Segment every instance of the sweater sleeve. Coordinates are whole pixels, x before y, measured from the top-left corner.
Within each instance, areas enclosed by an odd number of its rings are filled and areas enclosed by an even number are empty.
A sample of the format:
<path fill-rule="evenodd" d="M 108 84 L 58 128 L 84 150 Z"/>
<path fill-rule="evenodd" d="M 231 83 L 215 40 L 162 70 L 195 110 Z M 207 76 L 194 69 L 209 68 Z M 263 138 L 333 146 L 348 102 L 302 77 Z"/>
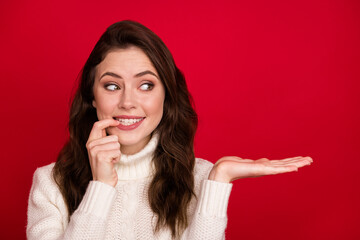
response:
<path fill-rule="evenodd" d="M 48 240 L 57 239 L 103 239 L 105 234 L 105 223 L 113 202 L 115 201 L 116 193 L 115 188 L 99 182 L 91 181 L 81 202 L 77 210 L 72 215 L 69 222 L 67 209 L 63 198 L 56 184 L 52 178 L 52 172 L 53 164 L 37 169 L 34 174 L 32 187 L 31 187 L 28 205 L 27 239 L 34 239 L 39 240 L 44 239 Z"/>
<path fill-rule="evenodd" d="M 191 220 L 190 219 L 190 224 L 183 234 L 182 239 L 197 240 L 205 239 L 208 240 L 218 240 L 225 239 L 225 231 L 227 224 L 227 209 L 230 193 L 233 185 L 229 183 L 223 183 L 207 180 L 208 174 L 212 166 L 211 164 L 209 169 L 199 174 L 203 175 L 199 195 L 198 193 L 196 208 Z"/>

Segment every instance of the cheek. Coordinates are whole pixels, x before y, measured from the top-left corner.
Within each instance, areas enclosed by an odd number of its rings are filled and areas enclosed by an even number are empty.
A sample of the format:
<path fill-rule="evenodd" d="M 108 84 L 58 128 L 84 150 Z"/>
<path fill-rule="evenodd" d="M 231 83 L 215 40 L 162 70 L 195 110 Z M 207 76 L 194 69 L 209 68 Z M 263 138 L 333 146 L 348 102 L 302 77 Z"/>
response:
<path fill-rule="evenodd" d="M 112 117 L 113 112 L 115 107 L 116 107 L 116 102 L 109 99 L 108 99 L 101 98 L 96 101 L 96 108 L 98 119 L 101 120 L 107 118 Z"/>
<path fill-rule="evenodd" d="M 163 113 L 163 103 L 164 99 L 162 98 L 155 98 L 150 101 L 146 101 L 146 106 L 144 106 L 147 111 L 148 116 L 149 115 L 151 115 L 155 118 L 156 117 L 159 122 L 162 117 Z"/>

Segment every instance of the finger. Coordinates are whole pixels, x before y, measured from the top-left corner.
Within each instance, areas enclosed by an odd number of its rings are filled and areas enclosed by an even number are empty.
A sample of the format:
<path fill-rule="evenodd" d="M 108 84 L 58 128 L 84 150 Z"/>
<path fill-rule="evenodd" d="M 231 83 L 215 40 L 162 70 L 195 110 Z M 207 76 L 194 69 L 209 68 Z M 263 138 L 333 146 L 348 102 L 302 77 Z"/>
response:
<path fill-rule="evenodd" d="M 273 167 L 278 169 L 289 168 L 291 169 L 296 168 L 297 171 L 297 169 L 311 164 L 308 159 L 305 159 L 305 162 L 304 160 L 302 161 L 300 160 L 295 162 L 287 163 L 280 165 L 282 164 L 272 164 L 272 168 Z"/>
<path fill-rule="evenodd" d="M 312 162 L 313 162 L 313 159 L 312 158 L 307 156 L 308 157 L 300 157 L 290 158 L 286 160 L 284 160 L 290 162 L 291 161 L 302 160 L 306 160 Z"/>
<path fill-rule="evenodd" d="M 310 162 L 306 160 L 307 161 L 301 161 L 292 163 L 288 163 L 290 164 L 286 166 L 290 166 L 292 165 L 298 167 L 298 168 L 306 166 L 311 165 L 311 162 Z"/>
<path fill-rule="evenodd" d="M 230 160 L 241 160 L 242 158 L 235 156 L 225 156 L 221 158 L 217 161 Z"/>
<path fill-rule="evenodd" d="M 245 159 L 239 159 L 241 160 L 236 159 L 228 158 L 230 159 L 226 158 L 228 159 L 221 159 L 217 161 L 214 165 L 215 166 L 219 165 L 219 164 L 224 162 L 237 164 L 238 163 L 253 163 L 254 161 L 255 160 Z"/>
<path fill-rule="evenodd" d="M 257 162 L 272 162 L 274 163 L 281 162 L 281 163 L 289 161 L 294 161 L 302 158 L 304 157 L 299 156 L 298 157 L 284 158 L 286 159 L 276 160 L 270 160 L 267 158 L 262 158 L 255 161 Z"/>
<path fill-rule="evenodd" d="M 291 157 L 283 159 L 281 160 L 287 160 L 296 159 L 303 158 L 303 156 L 297 156 L 295 157 Z"/>
<path fill-rule="evenodd" d="M 282 159 L 272 160 L 270 161 L 274 162 L 285 162 L 292 161 L 303 158 L 304 157 L 299 156 L 298 157 L 294 157 Z"/>
<path fill-rule="evenodd" d="M 272 167 L 271 170 L 269 170 L 267 175 L 272 175 L 284 173 L 289 172 L 293 172 L 298 170 L 299 169 L 295 166 L 291 165 L 290 166 L 286 166 Z"/>
<path fill-rule="evenodd" d="M 299 163 L 304 163 L 305 165 L 309 165 L 314 161 L 309 157 L 304 157 L 302 158 L 301 158 L 285 162 L 288 164 Z"/>
<path fill-rule="evenodd" d="M 269 162 L 270 160 L 266 158 L 262 158 L 255 161 L 258 163 L 265 162 Z"/>
<path fill-rule="evenodd" d="M 97 159 L 101 162 L 110 163 L 114 161 L 112 160 L 115 160 L 121 156 L 120 150 L 116 149 L 111 149 L 113 150 L 103 150 L 97 153 Z"/>
<path fill-rule="evenodd" d="M 308 157 L 304 157 L 307 159 L 311 162 L 313 162 L 313 160 L 310 156 L 306 156 Z"/>
<path fill-rule="evenodd" d="M 111 118 L 107 119 L 105 119 L 95 122 L 89 136 L 88 141 L 92 141 L 92 140 L 101 138 L 106 136 L 106 134 L 105 129 L 108 127 L 115 126 L 119 125 L 120 122 L 115 120 Z"/>
<path fill-rule="evenodd" d="M 291 158 L 288 158 L 280 160 L 271 160 L 271 162 L 276 163 L 288 163 L 300 161 L 306 161 L 311 162 L 313 161 L 311 157 L 295 157 Z"/>
<path fill-rule="evenodd" d="M 97 145 L 93 147 L 89 150 L 91 155 L 93 156 L 97 154 L 97 153 L 101 151 L 116 150 L 120 150 L 120 146 L 119 142 L 110 142 L 105 144 Z"/>
<path fill-rule="evenodd" d="M 118 136 L 114 135 L 111 135 L 98 139 L 93 140 L 89 142 L 89 140 L 86 146 L 89 150 L 98 145 L 103 145 L 109 143 L 118 142 Z"/>
<path fill-rule="evenodd" d="M 219 163 L 217 162 L 228 161 L 243 162 L 254 162 L 254 160 L 249 159 L 245 159 L 235 156 L 226 156 L 221 158 L 216 162 Z"/>
<path fill-rule="evenodd" d="M 270 162 L 269 165 L 274 166 L 289 166 L 294 165 L 292 166 L 302 167 L 308 165 L 312 164 L 311 163 L 308 159 L 297 159 L 299 160 L 295 160 L 290 162 L 280 162 L 282 161 L 276 162 Z"/>
<path fill-rule="evenodd" d="M 119 162 L 121 157 L 121 154 L 117 156 L 112 159 L 112 163 L 114 163 L 114 164 Z"/>

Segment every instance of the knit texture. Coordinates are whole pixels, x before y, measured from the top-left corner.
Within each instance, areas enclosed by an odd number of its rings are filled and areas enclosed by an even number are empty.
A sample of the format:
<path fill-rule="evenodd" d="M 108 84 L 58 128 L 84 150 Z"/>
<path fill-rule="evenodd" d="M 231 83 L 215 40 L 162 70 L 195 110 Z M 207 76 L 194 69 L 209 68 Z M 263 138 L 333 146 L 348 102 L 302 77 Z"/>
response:
<path fill-rule="evenodd" d="M 154 231 L 157 219 L 150 207 L 147 193 L 153 172 L 152 158 L 159 139 L 155 134 L 143 150 L 133 155 L 122 155 L 120 161 L 116 166 L 119 181 L 115 188 L 109 185 L 96 181 L 90 182 L 82 201 L 68 223 L 68 212 L 63 198 L 57 186 L 52 177 L 52 171 L 54 163 L 37 169 L 34 174 L 32 187 L 30 192 L 28 208 L 27 238 L 39 240 L 64 239 L 137 239 L 141 240 L 152 239 L 171 239 L 171 233 L 169 229 L 162 229 L 156 233 Z M 213 164 L 205 160 L 197 158 L 194 171 L 195 185 L 194 191 L 197 197 L 192 199 L 188 211 L 189 226 L 182 235 L 180 239 L 195 240 L 215 240 L 224 239 L 227 220 L 226 212 L 232 184 L 221 183 L 207 180 L 208 176 Z"/>

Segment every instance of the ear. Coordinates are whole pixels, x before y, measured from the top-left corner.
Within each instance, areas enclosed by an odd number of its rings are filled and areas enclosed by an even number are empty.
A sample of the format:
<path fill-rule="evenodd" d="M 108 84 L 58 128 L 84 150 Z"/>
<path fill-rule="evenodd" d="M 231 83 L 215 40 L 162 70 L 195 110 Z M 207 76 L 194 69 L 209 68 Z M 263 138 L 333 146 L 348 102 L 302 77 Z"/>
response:
<path fill-rule="evenodd" d="M 95 109 L 96 107 L 96 103 L 94 99 L 92 102 L 92 105 Z"/>

